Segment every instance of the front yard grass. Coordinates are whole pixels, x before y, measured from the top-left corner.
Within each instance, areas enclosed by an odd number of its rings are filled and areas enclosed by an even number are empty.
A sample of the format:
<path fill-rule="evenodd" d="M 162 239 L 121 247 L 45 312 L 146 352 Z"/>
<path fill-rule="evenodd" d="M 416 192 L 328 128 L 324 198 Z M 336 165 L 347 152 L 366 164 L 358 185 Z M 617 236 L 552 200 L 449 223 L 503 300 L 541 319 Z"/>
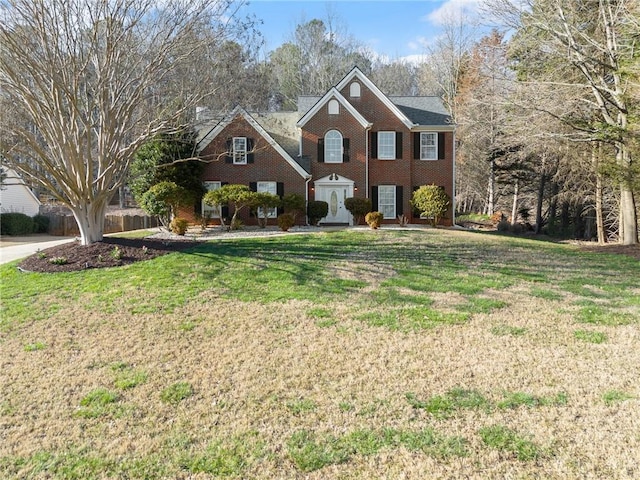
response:
<path fill-rule="evenodd" d="M 584 252 L 570 246 L 477 233 L 436 230 L 379 229 L 217 241 L 124 267 L 55 274 L 23 274 L 11 264 L 0 267 L 1 294 L 0 343 L 0 478 L 91 478 L 399 478 L 638 478 L 640 399 L 635 365 L 640 365 L 640 265 L 632 258 Z"/>

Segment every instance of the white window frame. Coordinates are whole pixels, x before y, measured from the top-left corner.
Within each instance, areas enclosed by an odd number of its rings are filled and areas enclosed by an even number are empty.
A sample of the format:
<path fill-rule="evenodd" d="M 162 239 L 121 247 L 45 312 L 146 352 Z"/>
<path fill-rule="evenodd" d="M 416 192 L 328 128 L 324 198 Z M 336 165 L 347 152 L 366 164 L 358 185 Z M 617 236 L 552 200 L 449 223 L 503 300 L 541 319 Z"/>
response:
<path fill-rule="evenodd" d="M 396 185 L 378 185 L 378 211 L 382 213 L 384 219 L 396 219 Z"/>
<path fill-rule="evenodd" d="M 337 99 L 331 99 L 328 103 L 328 114 L 333 115 L 338 115 L 340 112 L 340 105 Z"/>
<path fill-rule="evenodd" d="M 343 163 L 343 135 L 337 130 L 330 130 L 325 134 L 324 141 L 324 163 Z"/>
<path fill-rule="evenodd" d="M 239 165 L 243 164 L 247 164 L 247 156 L 248 142 L 247 137 L 233 137 L 232 142 L 232 150 L 233 164 Z"/>
<path fill-rule="evenodd" d="M 385 160 L 396 160 L 396 131 L 379 131 L 378 134 L 377 144 L 378 152 L 378 159 Z M 383 142 L 383 138 L 386 140 Z"/>
<path fill-rule="evenodd" d="M 202 200 L 202 206 L 201 213 L 203 217 L 207 214 L 209 218 L 221 218 L 221 205 L 211 206 L 206 204 Z M 207 191 L 213 191 L 218 189 L 222 186 L 220 181 L 204 181 L 204 185 Z"/>
<path fill-rule="evenodd" d="M 256 191 L 260 193 L 264 192 L 274 194 L 272 195 L 277 195 L 277 182 L 265 181 L 257 182 Z M 267 218 L 277 218 L 277 208 L 270 208 L 268 213 Z M 262 208 L 257 208 L 257 214 L 259 218 L 264 218 Z"/>
<path fill-rule="evenodd" d="M 420 132 L 420 160 L 438 160 L 438 136 L 437 132 Z M 432 139 L 432 143 L 428 143 L 430 138 Z"/>

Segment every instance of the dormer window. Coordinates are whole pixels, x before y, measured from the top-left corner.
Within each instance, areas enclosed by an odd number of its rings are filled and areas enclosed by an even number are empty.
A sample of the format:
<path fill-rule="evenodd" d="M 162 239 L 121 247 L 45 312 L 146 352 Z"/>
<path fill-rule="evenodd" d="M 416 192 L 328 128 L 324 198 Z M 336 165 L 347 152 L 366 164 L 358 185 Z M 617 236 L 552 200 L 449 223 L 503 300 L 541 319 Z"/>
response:
<path fill-rule="evenodd" d="M 329 101 L 328 106 L 328 113 L 331 115 L 335 115 L 339 114 L 339 102 L 335 99 L 333 99 Z"/>
<path fill-rule="evenodd" d="M 233 164 L 247 164 L 247 137 L 234 137 L 233 139 L 232 148 L 233 146 L 232 152 Z"/>
<path fill-rule="evenodd" d="M 359 83 L 357 82 L 352 82 L 350 85 L 350 96 L 353 97 L 360 97 L 361 95 L 361 87 Z"/>

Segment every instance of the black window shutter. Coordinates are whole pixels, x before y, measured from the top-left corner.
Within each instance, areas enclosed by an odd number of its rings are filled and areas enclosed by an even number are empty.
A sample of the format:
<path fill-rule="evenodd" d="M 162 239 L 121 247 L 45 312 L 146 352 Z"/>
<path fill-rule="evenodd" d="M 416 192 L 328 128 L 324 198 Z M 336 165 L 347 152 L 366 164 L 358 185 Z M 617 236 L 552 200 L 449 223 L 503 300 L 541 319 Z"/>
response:
<path fill-rule="evenodd" d="M 253 192 L 257 192 L 257 182 L 250 182 L 249 185 L 249 189 Z"/>
<path fill-rule="evenodd" d="M 403 204 L 403 186 L 396 186 L 396 216 L 398 216 L 403 215 L 404 211 Z"/>
<path fill-rule="evenodd" d="M 318 162 L 323 163 L 324 161 L 324 138 L 319 138 L 318 141 L 317 148 L 317 152 Z"/>
<path fill-rule="evenodd" d="M 438 159 L 442 161 L 445 157 L 445 133 L 443 132 L 439 132 L 438 135 Z"/>
<path fill-rule="evenodd" d="M 229 209 L 228 205 L 225 205 L 221 207 L 221 216 L 224 218 L 229 217 Z M 228 182 L 221 182 L 221 187 L 230 183 Z"/>
<path fill-rule="evenodd" d="M 343 138 L 343 162 L 346 163 L 350 161 L 350 139 L 348 138 Z"/>
<path fill-rule="evenodd" d="M 284 194 L 284 183 L 282 182 L 277 182 L 277 194 L 281 200 Z M 279 206 L 277 209 L 277 215 L 281 215 L 284 211 L 283 207 Z"/>
<path fill-rule="evenodd" d="M 402 132 L 396 132 L 396 146 L 395 144 L 396 149 L 396 153 L 395 158 L 397 159 L 401 159 L 403 154 L 403 146 L 402 139 L 403 137 Z"/>
<path fill-rule="evenodd" d="M 254 155 L 253 148 L 254 150 L 254 143 L 255 145 L 254 139 L 250 138 L 247 138 L 247 152 L 248 150 L 247 157 L 247 163 L 254 163 L 255 158 Z"/>
<path fill-rule="evenodd" d="M 373 132 L 372 130 L 371 135 L 371 158 L 378 158 L 378 132 Z"/>
<path fill-rule="evenodd" d="M 372 185 L 371 190 L 372 211 L 377 211 L 378 209 L 378 186 L 373 186 Z"/>
<path fill-rule="evenodd" d="M 232 139 L 230 138 L 226 140 L 226 150 L 225 163 L 233 163 L 232 152 Z"/>
<path fill-rule="evenodd" d="M 413 137 L 413 158 L 416 159 L 420 159 L 421 149 L 421 133 L 419 132 L 414 132 Z"/>

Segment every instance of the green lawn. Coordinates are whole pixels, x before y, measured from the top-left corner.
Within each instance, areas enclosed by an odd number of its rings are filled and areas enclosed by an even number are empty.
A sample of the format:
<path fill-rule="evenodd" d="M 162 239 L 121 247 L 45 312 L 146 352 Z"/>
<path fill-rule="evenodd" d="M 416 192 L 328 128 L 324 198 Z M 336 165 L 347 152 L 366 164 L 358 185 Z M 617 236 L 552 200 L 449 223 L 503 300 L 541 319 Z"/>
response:
<path fill-rule="evenodd" d="M 640 264 L 630 257 L 583 252 L 574 246 L 477 233 L 441 230 L 380 229 L 216 241 L 131 266 L 64 274 L 23 274 L 12 264 L 0 267 L 2 304 L 0 328 L 0 478 L 397 478 L 638 478 L 640 403 L 637 367 L 640 363 Z"/>

